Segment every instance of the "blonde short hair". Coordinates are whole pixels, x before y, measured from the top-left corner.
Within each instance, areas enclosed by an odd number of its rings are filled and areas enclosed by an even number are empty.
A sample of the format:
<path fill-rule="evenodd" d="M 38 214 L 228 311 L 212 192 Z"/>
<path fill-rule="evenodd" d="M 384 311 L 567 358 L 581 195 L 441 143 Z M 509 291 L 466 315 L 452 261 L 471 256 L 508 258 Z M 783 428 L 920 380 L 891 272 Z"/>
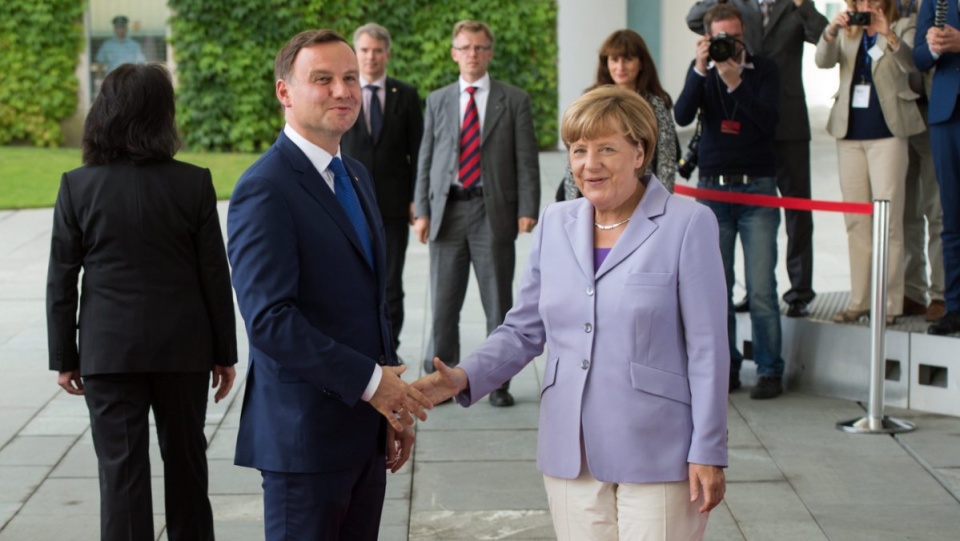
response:
<path fill-rule="evenodd" d="M 564 114 L 561 127 L 561 137 L 568 150 L 572 143 L 584 139 L 592 139 L 612 133 L 622 135 L 632 144 L 642 144 L 644 152 L 644 162 L 639 171 L 646 171 L 654 157 L 658 131 L 655 115 L 652 108 L 646 100 L 634 91 L 620 88 L 613 85 L 605 85 L 586 92 L 569 107 Z"/>
<path fill-rule="evenodd" d="M 454 26 L 451 39 L 454 46 L 455 46 L 455 40 L 460 33 L 465 31 L 473 33 L 484 33 L 489 42 L 490 47 L 494 44 L 494 36 L 489 26 L 483 22 L 472 20 L 462 20 L 457 22 Z"/>

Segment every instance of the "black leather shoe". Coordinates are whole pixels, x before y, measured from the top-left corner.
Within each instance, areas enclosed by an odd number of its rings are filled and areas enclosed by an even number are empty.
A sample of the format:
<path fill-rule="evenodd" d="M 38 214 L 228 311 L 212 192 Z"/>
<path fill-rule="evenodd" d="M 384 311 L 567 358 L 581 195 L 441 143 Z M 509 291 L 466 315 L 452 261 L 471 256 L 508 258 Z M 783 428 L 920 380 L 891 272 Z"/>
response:
<path fill-rule="evenodd" d="M 502 389 L 496 389 L 489 396 L 490 404 L 495 407 L 508 407 L 513 406 L 515 402 L 513 397 L 508 390 Z"/>
<path fill-rule="evenodd" d="M 734 305 L 734 311 L 737 313 L 746 313 L 750 311 L 749 299 L 746 295 L 742 300 Z"/>
<path fill-rule="evenodd" d="M 807 303 L 802 301 L 794 301 L 790 302 L 786 313 L 787 317 L 796 318 L 803 318 L 808 317 L 810 313 L 808 307 Z"/>
<path fill-rule="evenodd" d="M 772 399 L 782 394 L 783 390 L 781 377 L 771 376 L 761 376 L 758 381 L 755 387 L 750 391 L 750 399 Z"/>
<path fill-rule="evenodd" d="M 956 311 L 952 312 L 948 312 L 938 321 L 934 323 L 927 329 L 927 333 L 933 335 L 948 335 L 960 332 L 960 311 Z"/>

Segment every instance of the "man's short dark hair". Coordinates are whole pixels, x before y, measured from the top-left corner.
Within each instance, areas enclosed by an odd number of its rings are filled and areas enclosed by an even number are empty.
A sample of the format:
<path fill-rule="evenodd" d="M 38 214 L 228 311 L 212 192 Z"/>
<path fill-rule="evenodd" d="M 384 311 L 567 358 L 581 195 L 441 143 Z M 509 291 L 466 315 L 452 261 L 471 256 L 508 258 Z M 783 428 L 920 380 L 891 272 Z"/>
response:
<path fill-rule="evenodd" d="M 112 20 L 112 24 L 115 26 L 121 26 L 126 27 L 128 24 L 128 18 L 123 15 L 116 15 Z"/>
<path fill-rule="evenodd" d="M 85 121 L 82 143 L 83 151 L 83 164 L 88 165 L 99 165 L 128 160 L 138 163 L 171 159 L 181 145 L 175 121 L 175 102 L 172 81 L 169 73 L 163 65 L 157 63 L 143 64 L 126 63 L 107 74 Z"/>
<path fill-rule="evenodd" d="M 741 13 L 735 6 L 727 3 L 719 3 L 709 10 L 705 15 L 703 20 L 705 33 L 710 34 L 712 23 L 727 20 L 735 20 L 739 21 L 745 34 L 746 30 Z"/>
<path fill-rule="evenodd" d="M 290 77 L 293 64 L 298 53 L 303 48 L 337 41 L 342 42 L 353 48 L 343 36 L 333 30 L 325 29 L 318 29 L 301 32 L 289 40 L 278 53 L 275 60 L 275 80 L 286 80 Z"/>

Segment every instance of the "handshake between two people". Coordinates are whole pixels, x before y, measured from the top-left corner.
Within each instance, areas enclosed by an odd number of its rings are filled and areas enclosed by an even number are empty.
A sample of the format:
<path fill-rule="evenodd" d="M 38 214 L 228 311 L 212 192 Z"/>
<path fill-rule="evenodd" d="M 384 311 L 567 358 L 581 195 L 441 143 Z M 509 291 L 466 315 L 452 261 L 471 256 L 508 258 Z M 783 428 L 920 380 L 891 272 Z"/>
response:
<path fill-rule="evenodd" d="M 414 417 L 426 422 L 427 410 L 465 390 L 468 385 L 467 374 L 460 368 L 450 368 L 438 358 L 434 358 L 435 372 L 409 384 L 399 377 L 406 371 L 406 366 L 383 366 L 380 384 L 368 403 L 386 418 L 389 424 L 387 442 L 387 466 L 395 474 L 408 459 L 412 450 L 414 438 L 413 429 Z"/>

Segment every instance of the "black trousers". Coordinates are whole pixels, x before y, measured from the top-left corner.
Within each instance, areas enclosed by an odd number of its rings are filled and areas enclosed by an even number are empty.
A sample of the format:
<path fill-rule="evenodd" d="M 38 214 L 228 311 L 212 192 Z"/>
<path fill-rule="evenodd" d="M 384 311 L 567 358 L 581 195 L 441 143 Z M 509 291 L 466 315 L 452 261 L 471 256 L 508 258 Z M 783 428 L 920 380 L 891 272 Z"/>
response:
<path fill-rule="evenodd" d="M 812 287 L 813 267 L 813 223 L 811 211 L 785 210 L 784 215 L 788 240 L 785 260 L 791 287 L 783 296 L 783 300 L 787 302 L 801 301 L 807 303 L 811 302 L 816 295 Z M 776 173 L 778 188 L 781 196 L 811 199 L 810 141 L 776 141 Z"/>
<path fill-rule="evenodd" d="M 404 294 L 402 280 L 403 271 L 410 233 L 410 227 L 408 219 L 384 218 L 386 245 L 386 297 L 393 335 L 394 349 L 399 349 L 399 337 L 404 319 Z"/>
<path fill-rule="evenodd" d="M 90 413 L 92 434 L 99 467 L 101 506 L 101 540 L 106 541 L 154 541 L 149 452 L 149 410 L 153 410 L 157 428 L 157 435 L 163 461 L 167 536 L 170 541 L 214 540 L 212 512 L 208 497 L 208 472 L 205 452 L 207 443 L 203 432 L 210 373 L 192 373 L 130 373 L 95 375 L 84 377 L 85 399 Z"/>

